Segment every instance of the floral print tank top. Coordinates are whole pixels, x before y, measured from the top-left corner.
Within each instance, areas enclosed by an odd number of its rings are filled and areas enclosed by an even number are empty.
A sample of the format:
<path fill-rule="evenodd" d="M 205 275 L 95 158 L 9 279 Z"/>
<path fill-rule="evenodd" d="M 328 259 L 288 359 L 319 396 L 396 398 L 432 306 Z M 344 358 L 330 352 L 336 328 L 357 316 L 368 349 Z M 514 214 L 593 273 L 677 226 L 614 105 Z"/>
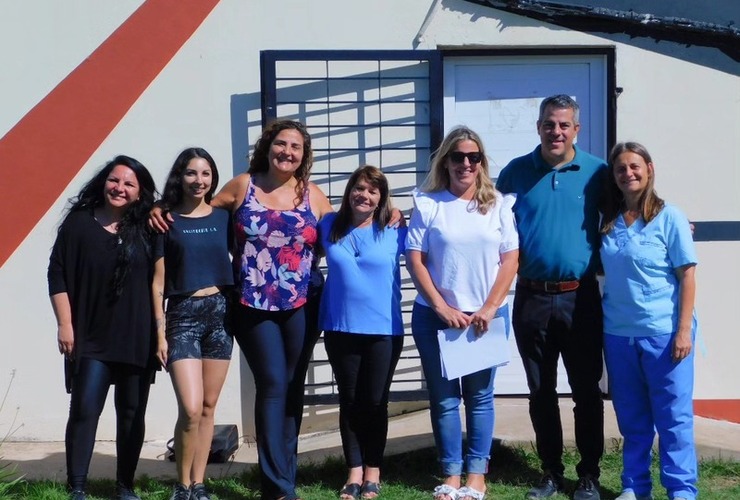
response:
<path fill-rule="evenodd" d="M 258 309 L 274 311 L 295 309 L 305 304 L 311 275 L 311 265 L 314 258 L 314 248 L 317 242 L 317 220 L 310 208 L 308 187 L 304 191 L 302 203 L 292 210 L 274 210 L 264 206 L 256 199 L 254 186 L 251 177 L 244 201 L 235 213 L 234 222 L 237 252 L 234 258 L 235 275 L 240 292 L 240 300 L 243 305 Z"/>

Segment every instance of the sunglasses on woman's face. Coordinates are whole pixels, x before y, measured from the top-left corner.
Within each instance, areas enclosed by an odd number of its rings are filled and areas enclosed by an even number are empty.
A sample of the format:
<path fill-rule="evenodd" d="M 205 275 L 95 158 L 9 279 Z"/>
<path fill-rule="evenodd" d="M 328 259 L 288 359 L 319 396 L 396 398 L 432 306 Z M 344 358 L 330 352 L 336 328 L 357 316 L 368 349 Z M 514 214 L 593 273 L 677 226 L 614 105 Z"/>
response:
<path fill-rule="evenodd" d="M 455 163 L 462 164 L 466 157 L 471 165 L 480 163 L 482 161 L 483 157 L 482 153 L 478 152 L 472 152 L 466 153 L 458 151 L 454 151 L 449 153 L 449 157 L 451 161 Z"/>

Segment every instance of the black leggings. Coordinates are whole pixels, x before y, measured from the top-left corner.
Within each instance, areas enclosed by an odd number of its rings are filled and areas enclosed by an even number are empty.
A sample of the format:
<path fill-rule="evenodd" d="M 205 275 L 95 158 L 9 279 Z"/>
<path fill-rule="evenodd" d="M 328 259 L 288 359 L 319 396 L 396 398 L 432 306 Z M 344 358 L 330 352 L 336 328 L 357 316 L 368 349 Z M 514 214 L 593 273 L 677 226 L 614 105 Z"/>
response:
<path fill-rule="evenodd" d="M 143 443 L 145 431 L 145 414 L 152 376 L 152 370 L 121 363 L 106 362 L 83 357 L 79 362 L 79 367 L 72 380 L 70 411 L 65 436 L 68 484 L 74 489 L 85 489 L 99 418 L 103 409 L 110 385 L 115 385 L 115 403 L 117 422 L 116 447 L 117 453 L 117 481 L 129 487 L 133 486 L 135 472 Z"/>
<path fill-rule="evenodd" d="M 391 381 L 403 347 L 403 335 L 383 335 L 357 334 L 329 331 L 324 336 L 326 350 L 338 385 L 340 405 L 340 430 L 346 463 L 349 468 L 364 466 L 381 467 L 387 438 L 388 422 L 388 403 Z"/>
<path fill-rule="evenodd" d="M 296 498 L 295 486 L 297 467 L 297 446 L 303 409 L 303 399 L 306 371 L 317 335 L 315 314 L 310 305 L 287 311 L 264 311 L 239 305 L 236 311 L 235 337 L 247 360 L 255 380 L 256 391 L 255 412 L 255 425 L 262 494 L 263 498 Z"/>

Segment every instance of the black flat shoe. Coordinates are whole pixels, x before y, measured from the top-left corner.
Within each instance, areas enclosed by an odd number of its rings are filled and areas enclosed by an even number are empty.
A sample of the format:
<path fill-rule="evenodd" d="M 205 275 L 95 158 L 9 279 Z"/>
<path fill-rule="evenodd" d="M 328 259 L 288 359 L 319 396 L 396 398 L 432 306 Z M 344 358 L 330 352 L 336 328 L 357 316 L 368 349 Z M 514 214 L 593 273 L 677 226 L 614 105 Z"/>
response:
<path fill-rule="evenodd" d="M 584 476 L 579 479 L 573 496 L 573 500 L 600 500 L 599 481 L 591 476 Z"/>
<path fill-rule="evenodd" d="M 125 485 L 119 482 L 118 482 L 116 486 L 116 500 L 141 500 L 141 498 L 134 492 L 133 488 Z"/>
<path fill-rule="evenodd" d="M 377 498 L 380 494 L 380 487 L 379 483 L 368 481 L 364 481 L 362 485 L 360 493 L 363 499 L 368 499 Z"/>
<path fill-rule="evenodd" d="M 352 484 L 347 484 L 339 491 L 340 499 L 347 500 L 358 500 L 361 493 L 362 489 L 361 485 L 356 483 L 350 483 Z"/>
<path fill-rule="evenodd" d="M 525 497 L 528 499 L 539 499 L 548 498 L 557 494 L 558 492 L 563 490 L 562 479 L 549 474 L 545 474 L 538 485 L 529 490 Z"/>
<path fill-rule="evenodd" d="M 87 500 L 87 498 L 86 493 L 82 490 L 77 489 L 70 492 L 69 500 Z"/>

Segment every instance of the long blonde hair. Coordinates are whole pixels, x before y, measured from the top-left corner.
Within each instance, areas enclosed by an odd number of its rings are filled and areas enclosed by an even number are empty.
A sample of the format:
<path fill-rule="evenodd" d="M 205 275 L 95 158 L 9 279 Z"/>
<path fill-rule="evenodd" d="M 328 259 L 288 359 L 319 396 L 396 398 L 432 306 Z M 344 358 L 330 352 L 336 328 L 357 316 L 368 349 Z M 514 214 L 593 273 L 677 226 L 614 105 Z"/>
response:
<path fill-rule="evenodd" d="M 475 193 L 471 202 L 471 209 L 485 215 L 496 203 L 496 192 L 489 173 L 489 165 L 482 141 L 477 133 L 465 126 L 458 126 L 450 131 L 446 136 L 437 150 L 432 154 L 430 171 L 419 189 L 424 192 L 438 192 L 449 188 L 450 184 L 449 174 L 445 164 L 449 155 L 460 141 L 469 140 L 475 142 L 482 156 L 481 162 L 478 168 Z"/>

